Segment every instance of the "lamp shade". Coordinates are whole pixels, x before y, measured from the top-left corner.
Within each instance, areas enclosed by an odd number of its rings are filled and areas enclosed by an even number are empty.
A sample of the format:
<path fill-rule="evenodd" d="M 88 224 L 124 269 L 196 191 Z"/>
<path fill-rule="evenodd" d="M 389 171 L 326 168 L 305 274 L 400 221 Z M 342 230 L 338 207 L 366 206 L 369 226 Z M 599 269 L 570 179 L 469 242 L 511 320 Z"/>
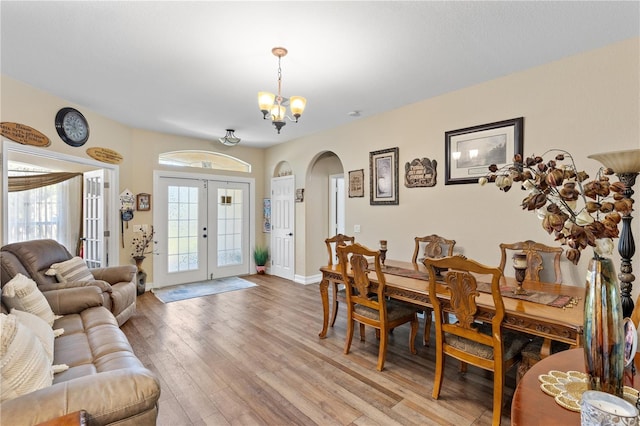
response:
<path fill-rule="evenodd" d="M 286 108 L 283 106 L 276 104 L 277 105 L 273 105 L 271 109 L 272 121 L 284 121 L 286 112 Z"/>
<path fill-rule="evenodd" d="M 626 150 L 595 154 L 590 155 L 587 157 L 598 161 L 607 168 L 611 168 L 616 173 L 636 173 L 640 172 L 640 149 L 635 149 L 631 150 Z"/>
<path fill-rule="evenodd" d="M 298 96 L 292 96 L 290 99 L 290 105 L 291 113 L 296 117 L 297 117 L 301 116 L 305 108 L 306 104 L 306 100 L 304 97 Z"/>
<path fill-rule="evenodd" d="M 226 135 L 223 137 L 219 138 L 219 142 L 227 146 L 234 146 L 238 144 L 241 140 L 241 139 L 235 136 L 234 131 L 233 129 L 226 129 Z"/>
<path fill-rule="evenodd" d="M 258 95 L 258 101 L 260 110 L 264 112 L 269 112 L 271 109 L 273 105 L 275 100 L 275 96 L 273 93 L 267 92 L 259 92 Z"/>

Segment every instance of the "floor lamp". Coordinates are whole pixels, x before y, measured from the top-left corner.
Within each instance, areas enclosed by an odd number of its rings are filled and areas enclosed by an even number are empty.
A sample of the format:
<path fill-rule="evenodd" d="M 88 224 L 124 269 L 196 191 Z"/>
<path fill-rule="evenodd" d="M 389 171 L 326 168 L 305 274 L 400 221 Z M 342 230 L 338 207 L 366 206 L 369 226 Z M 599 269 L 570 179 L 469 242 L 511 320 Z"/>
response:
<path fill-rule="evenodd" d="M 634 302 L 631 296 L 632 288 L 632 284 L 635 278 L 632 272 L 632 265 L 631 260 L 635 252 L 635 244 L 631 228 L 632 212 L 628 212 L 623 215 L 622 219 L 623 223 L 618 246 L 618 251 L 621 257 L 621 265 L 618 277 L 620 281 L 620 288 L 623 313 L 624 317 L 630 317 L 634 308 Z M 634 193 L 633 188 L 637 177 L 640 172 L 640 149 L 637 149 L 589 155 L 588 158 L 595 159 L 604 165 L 604 166 L 613 170 L 618 178 L 625 186 L 623 194 L 625 198 L 633 199 L 632 197 Z"/>

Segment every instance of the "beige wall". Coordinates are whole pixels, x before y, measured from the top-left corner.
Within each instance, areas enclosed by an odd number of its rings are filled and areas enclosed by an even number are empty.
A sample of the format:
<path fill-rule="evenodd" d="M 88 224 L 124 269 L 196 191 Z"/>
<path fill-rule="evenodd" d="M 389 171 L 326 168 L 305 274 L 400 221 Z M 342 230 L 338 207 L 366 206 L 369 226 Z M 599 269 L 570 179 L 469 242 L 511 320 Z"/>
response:
<path fill-rule="evenodd" d="M 46 149 L 86 158 L 85 149 L 92 146 L 108 147 L 121 153 L 125 159 L 120 167 L 120 190 L 127 188 L 134 192 L 152 192 L 154 163 L 158 152 L 177 149 L 205 149 L 228 153 L 252 164 L 258 203 L 269 191 L 269 182 L 281 162 L 288 162 L 296 177 L 296 188 L 305 188 L 305 202 L 296 204 L 296 277 L 314 277 L 327 258 L 322 241 L 327 235 L 326 175 L 341 163 L 344 172 L 364 168 L 368 180 L 369 151 L 398 146 L 401 166 L 415 158 L 427 157 L 438 161 L 438 184 L 432 188 L 406 188 L 400 185 L 399 206 L 370 206 L 368 186 L 364 198 L 347 198 L 347 232 L 352 233 L 353 225 L 360 224 L 362 232 L 356 236 L 359 241 L 375 247 L 378 239 L 389 240 L 389 258 L 409 259 L 412 253 L 412 240 L 415 235 L 438 233 L 457 240 L 458 251 L 485 263 L 496 264 L 499 259 L 497 245 L 501 242 L 532 238 L 552 245 L 554 240 L 541 229 L 539 221 L 531 214 L 520 210 L 521 191 L 514 190 L 505 194 L 493 188 L 474 185 L 444 185 L 444 132 L 450 130 L 523 116 L 525 120 L 525 154 L 539 154 L 552 147 L 572 151 L 580 167 L 594 174 L 599 164 L 585 157 L 592 153 L 640 147 L 639 100 L 639 42 L 636 38 L 430 99 L 373 117 L 365 117 L 344 126 L 264 150 L 244 147 L 226 148 L 209 141 L 132 129 L 91 111 L 89 107 L 79 106 L 4 76 L 1 80 L 0 120 L 26 124 L 46 134 L 53 143 Z M 65 106 L 73 106 L 82 111 L 91 123 L 90 141 L 82 148 L 70 148 L 58 138 L 53 121 L 56 111 Z M 578 267 L 563 261 L 565 279 L 582 286 L 588 251 Z M 127 233 L 120 255 L 120 263 L 130 263 L 130 237 Z M 152 223 L 152 213 L 137 212 L 133 223 Z M 632 221 L 636 240 L 640 239 L 640 217 Z M 332 151 L 339 159 L 332 165 L 321 155 Z M 635 254 L 634 271 L 640 277 L 640 255 Z M 257 226 L 256 241 L 264 241 L 265 236 Z M 261 213 L 256 211 L 256 225 L 260 223 Z M 640 279 L 633 290 L 638 295 Z"/>
<path fill-rule="evenodd" d="M 330 151 L 338 156 L 345 171 L 365 168 L 365 179 L 369 179 L 369 151 L 398 147 L 401 174 L 407 161 L 424 157 L 437 160 L 438 184 L 431 188 L 405 188 L 401 181 L 398 206 L 370 206 L 368 185 L 363 198 L 346 198 L 347 233 L 353 234 L 353 225 L 361 224 L 361 233 L 356 235 L 356 240 L 376 248 L 378 239 L 388 239 L 388 257 L 394 259 L 411 259 L 413 236 L 436 233 L 457 240 L 457 251 L 488 264 L 499 263 L 498 243 L 530 239 L 553 245 L 553 239 L 541 227 L 540 221 L 531 213 L 522 211 L 519 206 L 524 194 L 517 188 L 505 194 L 491 186 L 465 185 L 444 185 L 444 132 L 451 130 L 524 116 L 524 154 L 541 154 L 548 149 L 559 148 L 572 152 L 579 167 L 594 175 L 600 163 L 586 158 L 591 153 L 640 148 L 639 99 L 640 89 L 639 42 L 636 38 L 430 99 L 373 117 L 366 117 L 344 126 L 270 148 L 266 152 L 265 177 L 269 175 L 279 161 L 286 160 L 292 167 L 298 189 L 306 186 L 310 167 L 321 152 Z M 322 227 L 305 226 L 305 218 L 298 216 L 296 220 L 296 244 L 306 240 L 307 256 L 297 256 L 296 275 L 309 277 L 318 274 L 318 267 L 327 260 L 320 241 L 327 237 Z M 564 259 L 562 264 L 565 280 L 583 286 L 587 260 L 592 252 L 588 248 L 577 268 Z M 640 239 L 640 218 L 636 217 L 632 224 L 636 240 Z M 640 276 L 640 256 L 636 253 L 633 270 Z M 637 296 L 640 285 L 639 279 L 633 291 Z"/>
<path fill-rule="evenodd" d="M 183 137 L 135 129 L 126 126 L 95 113 L 88 107 L 77 105 L 3 75 L 0 81 L 0 121 L 16 122 L 30 126 L 45 134 L 51 141 L 51 145 L 43 149 L 86 159 L 90 158 L 86 153 L 86 149 L 92 147 L 108 147 L 122 154 L 124 160 L 119 166 L 119 195 L 126 187 L 134 193 L 144 192 L 152 194 L 152 210 L 148 212 L 134 212 L 134 218 L 125 230 L 124 249 L 120 243 L 119 264 L 134 263 L 131 258 L 131 241 L 133 237 L 133 224 L 153 224 L 153 170 L 170 169 L 157 164 L 158 153 L 186 149 L 215 151 L 233 156 L 247 162 L 252 165 L 252 173 L 225 172 L 220 174 L 228 176 L 252 177 L 256 179 L 256 201 L 258 209 L 255 238 L 258 243 L 263 242 L 264 235 L 261 231 L 261 205 L 264 194 L 264 150 L 241 146 L 233 147 L 226 147 L 214 141 Z M 90 139 L 83 147 L 72 147 L 66 144 L 59 138 L 55 129 L 54 119 L 59 108 L 70 106 L 79 109 L 87 119 L 90 127 Z M 146 259 L 143 267 L 149 274 L 149 280 L 152 281 L 152 259 Z M 214 173 L 203 169 L 190 169 L 202 173 Z M 120 229 L 112 230 L 120 238 Z M 2 237 L 0 229 L 0 241 Z"/>

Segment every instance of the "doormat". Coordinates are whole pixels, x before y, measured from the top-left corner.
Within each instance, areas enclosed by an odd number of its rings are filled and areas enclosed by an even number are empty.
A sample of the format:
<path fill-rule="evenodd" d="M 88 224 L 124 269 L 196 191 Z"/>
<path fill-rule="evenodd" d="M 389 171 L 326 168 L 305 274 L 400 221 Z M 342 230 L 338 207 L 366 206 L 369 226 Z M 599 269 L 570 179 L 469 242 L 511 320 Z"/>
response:
<path fill-rule="evenodd" d="M 164 303 L 168 303 L 193 298 L 221 293 L 249 288 L 258 285 L 238 277 L 228 277 L 219 279 L 197 282 L 156 289 L 151 290 L 157 298 Z"/>

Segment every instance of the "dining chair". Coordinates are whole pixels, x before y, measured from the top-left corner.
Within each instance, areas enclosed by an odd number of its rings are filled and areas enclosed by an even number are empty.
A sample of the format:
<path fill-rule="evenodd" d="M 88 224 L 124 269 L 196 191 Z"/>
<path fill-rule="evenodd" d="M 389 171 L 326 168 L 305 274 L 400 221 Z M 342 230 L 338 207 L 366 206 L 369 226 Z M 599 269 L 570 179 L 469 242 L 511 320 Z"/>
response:
<path fill-rule="evenodd" d="M 345 286 L 347 299 L 347 333 L 344 350 L 345 355 L 349 353 L 353 336 L 355 321 L 360 324 L 360 340 L 365 342 L 365 325 L 375 328 L 380 340 L 377 367 L 378 372 L 383 370 L 390 330 L 406 323 L 411 323 L 409 347 L 411 353 L 416 355 L 415 342 L 418 327 L 417 308 L 413 305 L 385 297 L 386 281 L 381 267 L 380 252 L 371 250 L 360 244 L 356 243 L 349 245 L 338 245 L 337 250 L 344 283 L 350 283 Z M 377 283 L 377 288 L 372 284 L 369 278 L 369 272 L 374 272 Z M 369 266 L 369 259 L 373 260 L 373 265 Z"/>
<path fill-rule="evenodd" d="M 355 237 L 346 235 L 339 233 L 332 237 L 325 239 L 325 242 L 328 253 L 328 266 L 333 266 L 334 261 L 338 262 L 338 259 L 336 249 L 339 245 L 353 244 L 355 241 Z M 332 311 L 330 323 L 330 326 L 333 327 L 336 320 L 339 304 L 339 302 L 346 303 L 346 292 L 342 285 L 337 283 L 334 281 L 329 281 L 333 288 L 333 296 Z"/>
<path fill-rule="evenodd" d="M 562 283 L 562 276 L 560 262 L 563 249 L 559 246 L 553 247 L 530 240 L 511 243 L 500 243 L 501 256 L 500 267 L 505 273 L 509 253 L 522 252 L 526 253 L 527 267 L 524 280 L 552 282 L 558 284 Z M 523 348 L 521 361 L 516 374 L 516 382 L 518 382 L 530 368 L 544 357 L 569 348 L 568 344 L 547 339 L 536 337 Z M 552 261 L 553 267 L 544 268 Z"/>
<path fill-rule="evenodd" d="M 525 280 L 541 281 L 541 273 L 544 273 L 542 281 L 553 282 L 558 284 L 562 283 L 562 275 L 560 265 L 560 261 L 563 250 L 562 246 L 553 247 L 530 240 L 511 243 L 500 243 L 501 254 L 500 267 L 504 273 L 507 262 L 507 254 L 514 252 L 522 252 L 526 253 L 527 265 Z M 553 260 L 553 273 L 550 268 L 545 268 L 545 261 Z"/>
<path fill-rule="evenodd" d="M 414 238 L 415 244 L 414 250 L 412 258 L 412 263 L 416 264 L 418 261 L 423 262 L 426 257 L 435 258 L 440 258 L 444 256 L 452 256 L 456 241 L 447 239 L 435 234 L 427 236 Z M 429 346 L 432 320 L 432 309 L 428 308 L 424 308 L 425 328 L 424 327 L 423 344 L 425 346 Z M 424 257 L 418 259 L 419 253 L 422 252 Z"/>
<path fill-rule="evenodd" d="M 493 372 L 494 376 L 493 409 L 493 425 L 500 425 L 505 372 L 518 361 L 521 349 L 528 340 L 526 336 L 507 331 L 503 331 L 501 327 L 505 316 L 505 310 L 500 290 L 500 283 L 502 272 L 500 268 L 486 266 L 460 255 L 437 259 L 426 258 L 424 262 L 429 272 L 429 295 L 434 311 L 436 331 L 436 370 L 432 398 L 439 399 L 443 380 L 445 359 L 445 354 L 461 361 L 461 370 L 465 373 L 468 363 Z M 478 282 L 490 282 L 491 289 L 492 313 L 491 322 L 486 322 L 486 317 L 481 318 L 476 299 L 479 297 Z M 435 275 L 435 268 L 447 268 L 444 278 L 437 281 Z M 447 312 L 454 313 L 456 320 L 450 323 L 444 320 Z"/>
<path fill-rule="evenodd" d="M 424 258 L 417 259 L 422 247 L 422 252 L 424 257 L 438 258 L 446 256 L 452 256 L 454 247 L 457 241 L 448 239 L 435 234 L 427 236 L 414 238 L 415 244 L 414 250 L 412 258 L 412 263 L 422 262 Z"/>

